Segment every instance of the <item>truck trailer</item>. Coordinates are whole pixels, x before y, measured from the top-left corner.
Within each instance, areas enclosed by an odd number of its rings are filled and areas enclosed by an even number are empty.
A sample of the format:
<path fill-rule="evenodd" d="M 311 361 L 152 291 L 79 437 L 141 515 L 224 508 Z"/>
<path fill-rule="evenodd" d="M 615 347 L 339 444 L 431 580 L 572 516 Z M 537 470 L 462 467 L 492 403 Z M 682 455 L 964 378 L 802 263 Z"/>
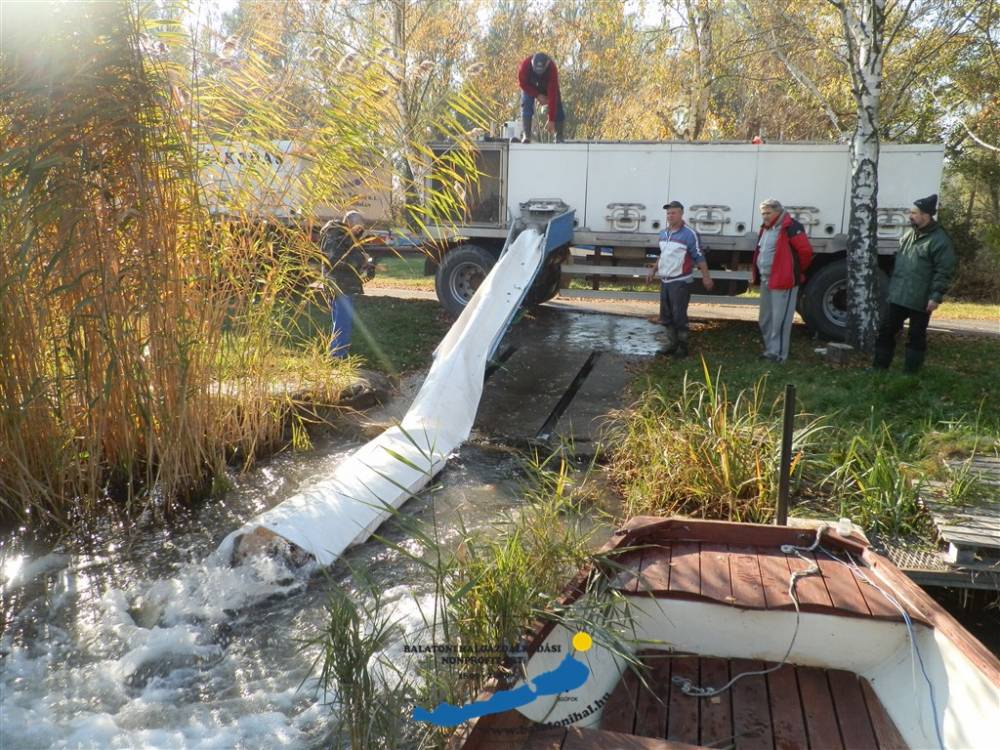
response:
<path fill-rule="evenodd" d="M 842 339 L 846 333 L 847 233 L 850 211 L 850 162 L 847 144 L 785 143 L 596 142 L 532 143 L 488 139 L 476 143 L 475 162 L 478 175 L 466 175 L 464 215 L 455 223 L 428 227 L 437 244 L 431 263 L 439 301 L 452 315 L 460 312 L 497 259 L 510 228 L 524 204 L 545 202 L 575 211 L 573 236 L 568 246 L 555 253 L 527 297 L 526 304 L 538 304 L 556 296 L 574 278 L 588 278 L 593 289 L 572 291 L 573 296 L 656 299 L 656 292 L 600 291 L 600 282 L 640 281 L 659 250 L 658 237 L 666 222 L 662 204 L 676 199 L 685 205 L 685 221 L 699 233 L 715 285 L 710 295 L 696 279 L 693 301 L 733 302 L 748 289 L 760 222 L 758 205 L 767 198 L 777 198 L 806 229 L 815 254 L 799 299 L 799 311 L 809 326 L 825 339 Z M 945 147 L 937 144 L 900 145 L 887 143 L 881 147 L 878 200 L 878 260 L 883 287 L 914 199 L 939 191 Z M 440 155 L 454 146 L 436 143 L 434 150 Z"/>

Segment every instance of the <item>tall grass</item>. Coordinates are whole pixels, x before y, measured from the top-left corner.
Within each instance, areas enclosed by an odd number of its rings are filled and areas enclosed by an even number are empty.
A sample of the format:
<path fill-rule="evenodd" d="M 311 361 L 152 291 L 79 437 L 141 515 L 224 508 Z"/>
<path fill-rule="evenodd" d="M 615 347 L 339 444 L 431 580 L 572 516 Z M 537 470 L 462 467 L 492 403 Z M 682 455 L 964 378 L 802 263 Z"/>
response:
<path fill-rule="evenodd" d="M 158 510 L 204 493 L 229 459 L 245 462 L 284 443 L 285 418 L 295 405 L 283 394 L 309 388 L 333 402 L 353 368 L 328 360 L 324 342 L 308 339 L 283 322 L 295 319 L 294 310 L 326 300 L 320 274 L 322 262 L 308 218 L 322 202 L 349 207 L 358 174 L 368 180 L 394 152 L 377 137 L 385 101 L 376 95 L 380 74 L 366 67 L 341 74 L 320 60 L 310 69 L 309 96 L 290 84 L 306 69 L 281 65 L 287 50 L 272 25 L 246 14 L 233 55 L 214 55 L 180 23 L 161 17 L 162 6 L 127 3 L 10 3 L 4 3 L 0 61 L 0 516 L 62 522 L 111 502 L 130 511 L 162 497 Z M 205 181 L 227 145 L 245 156 L 241 181 Z M 310 171 L 274 169 L 274 141 L 297 144 L 280 159 L 310 158 Z M 470 160 L 467 141 L 446 158 L 454 166 Z M 433 203 L 441 216 L 458 205 L 443 192 Z M 453 110 L 441 132 L 463 136 Z M 266 220 L 276 206 L 283 206 L 284 224 Z"/>
<path fill-rule="evenodd" d="M 765 403 L 766 376 L 731 396 L 720 372 L 713 378 L 703 364 L 700 383 L 685 376 L 676 392 L 664 384 L 645 390 L 634 405 L 611 416 L 609 473 L 624 497 L 623 515 L 679 515 L 739 521 L 766 522 L 772 521 L 777 489 L 781 426 L 781 402 Z M 836 518 L 848 517 L 868 532 L 932 539 L 932 529 L 921 502 L 934 478 L 943 482 L 943 500 L 959 504 L 981 499 L 984 487 L 967 463 L 954 469 L 944 459 L 957 455 L 996 454 L 996 440 L 984 436 L 978 419 L 894 426 L 873 416 L 857 426 L 848 426 L 839 412 L 818 418 L 799 413 L 793 438 L 793 512 Z"/>
<path fill-rule="evenodd" d="M 337 725 L 329 739 L 331 746 L 347 746 L 355 750 L 389 750 L 411 746 L 403 743 L 412 735 L 412 726 L 408 731 L 406 718 L 414 701 L 413 688 L 402 666 L 393 661 L 387 653 L 391 645 L 398 642 L 402 634 L 383 604 L 378 588 L 363 581 L 357 598 L 337 585 L 330 585 L 326 606 L 327 620 L 324 630 L 307 644 L 319 651 L 314 667 L 319 664 L 318 686 L 337 714 Z"/>
<path fill-rule="evenodd" d="M 704 518 L 766 523 L 773 518 L 781 437 L 780 402 L 764 402 L 764 379 L 732 396 L 718 373 L 714 378 L 704 365 L 702 381 L 694 381 L 685 375 L 676 394 L 654 389 L 645 391 L 631 408 L 612 415 L 609 433 L 611 477 L 623 491 L 623 516 L 680 514 Z M 801 480 L 807 455 L 825 428 L 822 421 L 799 413 L 793 440 L 792 474 L 796 481 Z"/>

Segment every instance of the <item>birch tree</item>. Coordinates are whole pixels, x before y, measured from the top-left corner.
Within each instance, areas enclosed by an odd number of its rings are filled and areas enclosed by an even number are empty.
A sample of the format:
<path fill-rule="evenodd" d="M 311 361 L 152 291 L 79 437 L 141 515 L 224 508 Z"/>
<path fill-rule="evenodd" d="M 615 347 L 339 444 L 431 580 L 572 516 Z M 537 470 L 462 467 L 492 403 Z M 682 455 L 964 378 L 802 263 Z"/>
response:
<path fill-rule="evenodd" d="M 826 0 L 840 13 L 856 109 L 856 123 L 850 145 L 851 178 L 850 207 L 847 247 L 848 293 L 848 342 L 865 351 L 870 351 L 874 345 L 879 319 L 877 248 L 877 217 L 880 105 L 885 48 L 886 0 Z"/>

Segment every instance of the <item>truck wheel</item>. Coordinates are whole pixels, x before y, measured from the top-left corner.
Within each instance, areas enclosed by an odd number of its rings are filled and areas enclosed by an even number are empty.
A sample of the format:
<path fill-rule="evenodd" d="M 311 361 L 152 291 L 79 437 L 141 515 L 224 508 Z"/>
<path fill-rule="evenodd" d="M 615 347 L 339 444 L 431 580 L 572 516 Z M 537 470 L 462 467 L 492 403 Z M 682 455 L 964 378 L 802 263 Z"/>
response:
<path fill-rule="evenodd" d="M 547 267 L 529 290 L 524 301 L 525 306 L 534 306 L 542 304 L 552 299 L 558 294 L 561 280 L 561 267 L 558 263 Z"/>
<path fill-rule="evenodd" d="M 479 246 L 467 244 L 458 246 L 446 254 L 439 265 L 435 280 L 435 288 L 438 299 L 447 312 L 457 317 L 468 303 L 497 260 L 491 253 Z"/>
<path fill-rule="evenodd" d="M 810 277 L 804 289 L 804 295 L 801 305 L 801 314 L 811 328 L 824 338 L 835 341 L 842 341 L 846 339 L 848 315 L 847 308 L 847 260 L 840 260 L 825 265 Z M 888 277 L 883 270 L 877 269 L 878 296 L 880 301 L 880 312 L 884 312 L 888 287 Z"/>

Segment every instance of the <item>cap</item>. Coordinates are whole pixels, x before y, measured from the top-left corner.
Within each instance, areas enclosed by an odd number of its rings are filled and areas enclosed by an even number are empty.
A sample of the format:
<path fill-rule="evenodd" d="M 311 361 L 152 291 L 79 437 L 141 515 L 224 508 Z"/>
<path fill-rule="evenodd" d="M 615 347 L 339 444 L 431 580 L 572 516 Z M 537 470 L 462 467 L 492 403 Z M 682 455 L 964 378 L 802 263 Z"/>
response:
<path fill-rule="evenodd" d="M 344 215 L 342 223 L 347 226 L 364 226 L 364 218 L 361 213 L 355 210 L 348 210 Z"/>
<path fill-rule="evenodd" d="M 667 203 L 662 206 L 663 209 L 676 208 L 683 210 L 684 208 L 683 204 L 678 201 L 674 200 Z"/>
<path fill-rule="evenodd" d="M 937 212 L 938 194 L 932 194 L 930 196 L 914 200 L 913 205 L 922 212 L 928 214 L 933 215 Z"/>

